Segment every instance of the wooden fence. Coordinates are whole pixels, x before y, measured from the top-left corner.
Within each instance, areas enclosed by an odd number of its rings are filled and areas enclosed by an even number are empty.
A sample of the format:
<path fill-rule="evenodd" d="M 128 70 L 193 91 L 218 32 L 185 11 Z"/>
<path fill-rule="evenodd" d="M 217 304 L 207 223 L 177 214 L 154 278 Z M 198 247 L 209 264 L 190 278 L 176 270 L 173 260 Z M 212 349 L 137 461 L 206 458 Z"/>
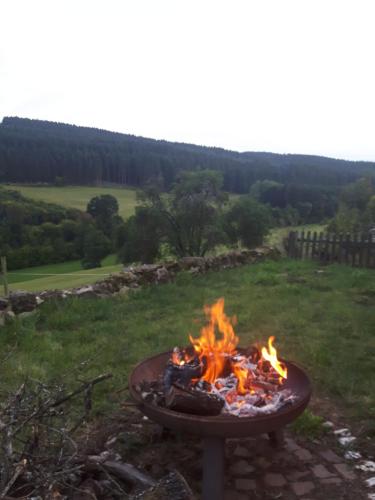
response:
<path fill-rule="evenodd" d="M 286 242 L 286 249 L 289 257 L 297 259 L 312 259 L 317 260 L 322 263 L 343 263 L 353 266 L 375 268 L 375 236 L 368 234 L 355 235 L 347 234 L 327 234 L 308 231 L 306 234 L 303 230 L 301 233 L 297 232 L 290 232 Z"/>

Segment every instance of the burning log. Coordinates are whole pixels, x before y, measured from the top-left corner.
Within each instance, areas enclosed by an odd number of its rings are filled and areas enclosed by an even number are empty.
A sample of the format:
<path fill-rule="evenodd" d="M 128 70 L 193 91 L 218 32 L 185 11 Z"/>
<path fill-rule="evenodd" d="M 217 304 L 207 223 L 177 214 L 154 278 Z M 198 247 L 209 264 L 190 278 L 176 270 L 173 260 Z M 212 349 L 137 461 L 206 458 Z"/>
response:
<path fill-rule="evenodd" d="M 219 415 L 224 405 L 224 400 L 216 395 L 195 389 L 189 389 L 179 386 L 173 385 L 166 396 L 166 407 L 169 409 L 185 413 L 209 416 Z"/>
<path fill-rule="evenodd" d="M 166 392 L 169 391 L 173 384 L 178 384 L 187 387 L 193 379 L 197 379 L 202 375 L 203 367 L 195 358 L 187 362 L 183 362 L 181 354 L 178 348 L 174 348 L 172 358 L 167 364 L 164 375 L 164 387 Z"/>

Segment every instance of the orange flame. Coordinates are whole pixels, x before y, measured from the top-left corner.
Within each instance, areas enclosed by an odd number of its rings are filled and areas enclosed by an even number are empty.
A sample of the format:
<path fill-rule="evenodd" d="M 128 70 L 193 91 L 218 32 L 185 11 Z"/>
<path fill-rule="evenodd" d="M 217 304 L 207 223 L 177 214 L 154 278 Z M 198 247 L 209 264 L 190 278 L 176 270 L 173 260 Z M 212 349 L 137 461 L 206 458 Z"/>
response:
<path fill-rule="evenodd" d="M 287 379 L 287 368 L 284 364 L 280 363 L 277 357 L 277 351 L 273 346 L 273 342 L 275 339 L 274 335 L 268 338 L 268 351 L 266 347 L 263 347 L 261 352 L 264 359 L 270 362 L 271 366 L 277 371 L 282 378 Z"/>
<path fill-rule="evenodd" d="M 251 386 L 251 373 L 248 369 L 244 367 L 239 364 L 234 364 L 233 367 L 234 374 L 235 374 L 238 380 L 237 391 L 239 394 L 254 393 L 254 391 L 252 387 Z"/>
<path fill-rule="evenodd" d="M 226 363 L 227 357 L 234 354 L 238 342 L 238 338 L 235 334 L 232 324 L 231 319 L 226 316 L 224 312 L 224 298 L 220 298 L 216 303 L 211 306 L 205 306 L 204 310 L 209 323 L 202 328 L 200 337 L 196 339 L 190 336 L 190 340 L 200 360 L 205 359 L 206 365 L 206 369 L 202 378 L 206 381 L 212 383 L 222 375 Z M 220 333 L 222 338 L 217 338 L 216 333 L 216 328 Z"/>

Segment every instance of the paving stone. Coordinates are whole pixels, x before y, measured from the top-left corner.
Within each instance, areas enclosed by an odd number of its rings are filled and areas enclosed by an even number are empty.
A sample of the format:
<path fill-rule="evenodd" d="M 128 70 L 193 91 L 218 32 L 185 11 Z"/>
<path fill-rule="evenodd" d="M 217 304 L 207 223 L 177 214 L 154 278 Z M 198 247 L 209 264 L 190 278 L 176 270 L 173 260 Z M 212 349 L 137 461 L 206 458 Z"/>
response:
<path fill-rule="evenodd" d="M 238 444 L 234 451 L 234 456 L 242 458 L 247 458 L 252 456 L 252 454 L 250 451 L 250 450 L 243 446 L 239 445 Z"/>
<path fill-rule="evenodd" d="M 309 450 L 302 448 L 299 449 L 295 451 L 295 455 L 302 461 L 309 461 L 313 458 L 311 453 Z"/>
<path fill-rule="evenodd" d="M 301 448 L 300 447 L 292 438 L 285 438 L 285 447 L 290 451 L 295 451 Z"/>
<path fill-rule="evenodd" d="M 240 478 L 235 480 L 235 487 L 237 490 L 244 491 L 248 491 L 255 490 L 256 488 L 256 484 L 255 480 L 242 478 Z"/>
<path fill-rule="evenodd" d="M 314 483 L 310 481 L 305 481 L 301 482 L 297 482 L 291 483 L 291 486 L 294 492 L 297 496 L 302 496 L 307 494 L 311 492 L 315 487 Z"/>
<path fill-rule="evenodd" d="M 353 471 L 344 463 L 339 463 L 341 464 L 334 464 L 334 466 L 336 469 L 344 479 L 349 480 L 354 480 L 356 477 Z"/>
<path fill-rule="evenodd" d="M 289 481 L 297 481 L 306 477 L 310 475 L 311 473 L 311 471 L 310 470 L 300 471 L 294 470 L 296 471 L 292 471 L 287 474 L 286 477 Z"/>
<path fill-rule="evenodd" d="M 343 460 L 337 454 L 332 451 L 333 450 L 327 449 L 329 450 L 324 450 L 319 452 L 320 456 L 321 456 L 326 460 L 331 463 L 339 463 Z"/>
<path fill-rule="evenodd" d="M 224 500 L 248 500 L 248 495 L 238 492 L 234 490 L 225 490 L 224 493 Z"/>
<path fill-rule="evenodd" d="M 255 462 L 256 466 L 260 467 L 264 469 L 268 468 L 271 464 L 272 463 L 265 458 L 261 456 L 262 457 L 258 457 Z"/>
<path fill-rule="evenodd" d="M 333 477 L 329 478 L 323 479 L 321 481 L 322 484 L 340 484 L 342 483 L 342 479 L 338 477 Z"/>
<path fill-rule="evenodd" d="M 240 476 L 247 475 L 255 470 L 255 467 L 251 465 L 245 460 L 240 460 L 231 465 L 230 468 L 230 472 L 236 476 Z"/>
<path fill-rule="evenodd" d="M 249 500 L 249 496 L 246 494 L 241 493 L 237 493 L 237 495 L 236 500 Z"/>
<path fill-rule="evenodd" d="M 319 464 L 312 467 L 312 470 L 314 474 L 317 478 L 322 479 L 333 477 L 336 476 L 330 472 L 324 465 Z"/>
<path fill-rule="evenodd" d="M 281 487 L 287 484 L 287 482 L 285 478 L 282 474 L 278 473 L 266 473 L 264 477 L 264 481 L 267 487 Z"/>

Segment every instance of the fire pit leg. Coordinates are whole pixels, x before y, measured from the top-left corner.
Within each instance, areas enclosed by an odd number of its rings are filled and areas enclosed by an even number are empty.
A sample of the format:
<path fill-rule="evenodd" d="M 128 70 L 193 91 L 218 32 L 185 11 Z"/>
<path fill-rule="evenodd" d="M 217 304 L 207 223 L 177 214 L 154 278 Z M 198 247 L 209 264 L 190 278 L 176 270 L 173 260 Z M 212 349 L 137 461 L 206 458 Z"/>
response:
<path fill-rule="evenodd" d="M 224 482 L 225 443 L 225 439 L 218 437 L 206 437 L 203 441 L 203 470 L 202 493 L 202 500 L 223 500 Z"/>
<path fill-rule="evenodd" d="M 283 429 L 278 429 L 280 430 L 270 432 L 268 435 L 272 446 L 276 447 L 274 448 L 279 448 L 283 446 L 284 442 L 284 434 Z"/>

